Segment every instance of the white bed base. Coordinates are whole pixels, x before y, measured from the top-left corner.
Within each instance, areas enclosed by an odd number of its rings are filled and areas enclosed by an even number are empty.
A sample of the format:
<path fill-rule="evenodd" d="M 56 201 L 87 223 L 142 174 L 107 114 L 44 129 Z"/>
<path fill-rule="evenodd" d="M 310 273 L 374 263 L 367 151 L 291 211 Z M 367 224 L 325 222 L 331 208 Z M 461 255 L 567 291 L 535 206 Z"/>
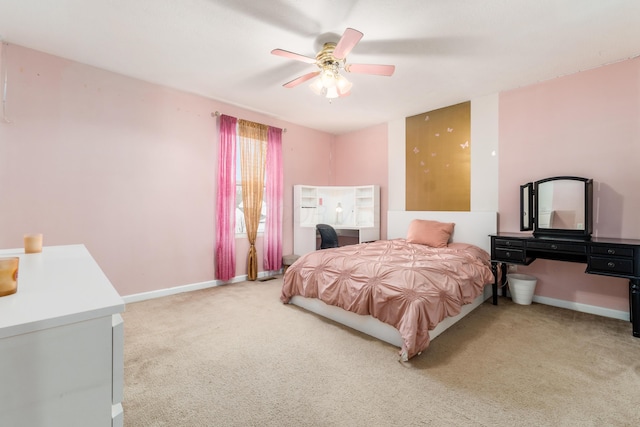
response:
<path fill-rule="evenodd" d="M 388 239 L 401 238 L 406 237 L 410 221 L 414 219 L 424 219 L 455 223 L 452 241 L 457 242 L 471 243 L 484 249 L 490 253 L 490 240 L 489 235 L 497 233 L 497 212 L 466 212 L 426 211 L 388 211 L 387 222 L 387 231 Z M 359 315 L 325 303 L 320 300 L 298 296 L 291 297 L 290 303 L 334 321 L 398 347 L 402 347 L 402 339 L 398 330 L 389 324 L 384 323 L 369 315 Z M 444 319 L 429 333 L 432 340 L 465 316 L 491 296 L 491 287 L 487 286 L 482 294 L 471 303 L 463 306 L 460 314 Z"/>

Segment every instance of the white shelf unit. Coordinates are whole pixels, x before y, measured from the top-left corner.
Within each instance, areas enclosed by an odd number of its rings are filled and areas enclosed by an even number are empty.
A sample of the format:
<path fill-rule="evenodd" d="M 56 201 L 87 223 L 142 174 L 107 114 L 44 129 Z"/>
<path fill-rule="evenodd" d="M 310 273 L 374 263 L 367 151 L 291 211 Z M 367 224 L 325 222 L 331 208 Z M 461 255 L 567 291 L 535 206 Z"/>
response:
<path fill-rule="evenodd" d="M 294 185 L 294 254 L 301 255 L 316 250 L 316 224 L 322 223 L 332 225 L 340 235 L 356 237 L 360 243 L 380 239 L 380 189 L 378 185 L 353 186 L 326 186 Z M 341 207 L 341 213 L 336 209 Z"/>

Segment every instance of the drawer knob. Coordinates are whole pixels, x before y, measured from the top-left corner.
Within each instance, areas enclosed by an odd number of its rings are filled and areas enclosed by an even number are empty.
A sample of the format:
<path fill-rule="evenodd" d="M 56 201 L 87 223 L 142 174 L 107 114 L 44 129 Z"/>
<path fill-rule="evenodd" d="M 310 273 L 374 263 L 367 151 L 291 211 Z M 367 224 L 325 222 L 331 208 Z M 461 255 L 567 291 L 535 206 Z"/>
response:
<path fill-rule="evenodd" d="M 506 241 L 508 242 L 505 242 L 506 247 L 507 246 L 511 246 L 511 242 L 510 241 Z"/>
<path fill-rule="evenodd" d="M 556 248 L 557 250 L 557 245 L 553 244 L 552 243 L 551 248 L 555 250 Z"/>
<path fill-rule="evenodd" d="M 608 254 L 613 255 L 614 255 L 616 251 L 614 250 L 616 249 L 608 249 L 607 252 Z"/>
<path fill-rule="evenodd" d="M 505 254 L 507 258 L 510 258 L 511 257 L 511 253 L 510 252 L 506 252 Z"/>
<path fill-rule="evenodd" d="M 608 262 L 607 266 L 610 268 L 615 268 L 615 263 L 610 261 L 611 262 Z"/>

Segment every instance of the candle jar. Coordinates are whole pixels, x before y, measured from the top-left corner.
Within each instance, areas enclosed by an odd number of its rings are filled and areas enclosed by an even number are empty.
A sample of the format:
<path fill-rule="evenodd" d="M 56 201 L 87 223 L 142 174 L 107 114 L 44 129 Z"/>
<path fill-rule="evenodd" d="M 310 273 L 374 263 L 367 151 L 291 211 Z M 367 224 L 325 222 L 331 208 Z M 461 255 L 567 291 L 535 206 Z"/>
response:
<path fill-rule="evenodd" d="M 0 297 L 13 294 L 17 292 L 17 284 L 19 260 L 18 256 L 8 258 L 0 258 Z"/>

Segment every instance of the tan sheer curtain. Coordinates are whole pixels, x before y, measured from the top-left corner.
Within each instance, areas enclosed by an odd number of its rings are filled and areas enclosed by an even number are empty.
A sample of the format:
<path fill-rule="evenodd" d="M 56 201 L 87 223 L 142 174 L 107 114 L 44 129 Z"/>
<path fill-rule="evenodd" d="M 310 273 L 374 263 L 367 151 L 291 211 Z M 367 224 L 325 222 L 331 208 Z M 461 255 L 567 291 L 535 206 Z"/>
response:
<path fill-rule="evenodd" d="M 240 158 L 243 207 L 248 239 L 250 244 L 247 266 L 247 280 L 256 280 L 258 271 L 257 251 L 255 245 L 262 207 L 267 148 L 268 126 L 244 120 L 238 120 L 238 125 L 240 140 Z"/>

